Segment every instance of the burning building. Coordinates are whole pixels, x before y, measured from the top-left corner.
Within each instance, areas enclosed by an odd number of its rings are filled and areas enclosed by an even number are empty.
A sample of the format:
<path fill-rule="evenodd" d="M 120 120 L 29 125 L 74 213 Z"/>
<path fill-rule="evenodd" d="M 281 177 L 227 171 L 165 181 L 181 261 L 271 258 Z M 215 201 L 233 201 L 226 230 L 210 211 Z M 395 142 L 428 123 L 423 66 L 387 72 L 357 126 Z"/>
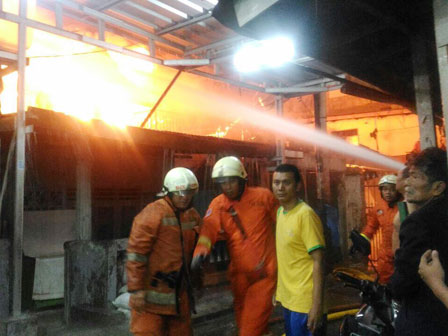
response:
<path fill-rule="evenodd" d="M 0 96 L 1 110 L 0 127 L 3 182 L 3 202 L 1 222 L 2 256 L 10 256 L 0 266 L 10 277 L 1 278 L 0 287 L 10 299 L 0 306 L 0 316 L 19 316 L 22 311 L 22 274 L 22 254 L 35 258 L 61 256 L 63 242 L 71 240 L 113 241 L 104 255 L 111 260 L 118 256 L 133 217 L 160 189 L 161 176 L 171 167 L 181 165 L 191 168 L 200 178 L 202 203 L 196 205 L 203 211 L 214 192 L 209 178 L 210 168 L 217 157 L 227 154 L 242 156 L 250 172 L 251 183 L 269 187 L 271 168 L 281 161 L 296 163 L 305 174 L 303 197 L 313 205 L 331 204 L 340 210 L 341 247 L 345 250 L 347 231 L 363 222 L 363 176 L 374 177 L 376 169 L 394 170 L 402 166 L 395 159 L 402 161 L 422 134 L 424 147 L 433 137 L 441 144 L 444 133 L 440 123 L 433 135 L 423 125 L 430 117 L 420 118 L 411 112 L 413 105 L 409 100 L 409 82 L 403 95 L 390 95 L 382 89 L 361 81 L 331 65 L 321 62 L 318 53 L 312 58 L 303 53 L 282 68 L 264 70 L 257 74 L 234 72 L 231 58 L 237 47 L 251 39 L 235 33 L 218 22 L 211 13 L 217 1 L 150 1 L 62 0 L 12 1 L 2 0 L 0 4 Z M 119 280 L 108 278 L 108 291 L 98 298 L 102 306 L 116 291 Z M 81 300 L 86 294 L 73 295 L 65 293 L 66 307 L 94 303 Z M 365 35 L 390 28 L 388 22 L 380 29 L 364 28 Z M 370 99 L 349 98 L 340 91 Z M 372 18 L 361 10 L 357 18 Z M 81 285 L 87 278 L 70 278 Z M 44 243 L 51 235 L 54 239 L 52 244 Z M 334 133 L 335 139 L 323 133 Z M 323 147 L 338 154 L 329 154 Z M 322 132 L 309 131 L 319 127 Z M 397 75 L 389 81 L 396 83 Z"/>

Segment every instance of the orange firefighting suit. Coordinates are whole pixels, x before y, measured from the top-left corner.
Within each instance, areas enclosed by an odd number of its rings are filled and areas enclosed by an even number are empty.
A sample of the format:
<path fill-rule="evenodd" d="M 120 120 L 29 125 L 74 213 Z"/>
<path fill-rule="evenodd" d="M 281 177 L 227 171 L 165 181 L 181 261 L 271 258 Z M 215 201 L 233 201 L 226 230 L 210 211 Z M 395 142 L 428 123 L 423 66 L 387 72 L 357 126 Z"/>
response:
<path fill-rule="evenodd" d="M 231 200 L 222 194 L 213 199 L 204 217 L 197 246 L 194 252 L 194 256 L 204 253 L 209 253 L 211 247 L 221 235 L 225 237 L 230 255 L 229 276 L 234 299 L 234 306 L 239 336 L 258 336 L 267 332 L 268 320 L 273 309 L 272 298 L 275 290 L 277 270 L 274 229 L 278 204 L 273 195 L 268 189 L 262 188 L 246 187 L 239 200 Z M 243 254 L 249 251 L 242 249 L 244 237 L 228 210 L 233 207 L 238 215 L 242 226 L 255 251 L 248 252 L 259 258 L 263 258 L 264 264 L 263 275 L 255 275 L 239 271 L 247 265 L 241 265 L 244 259 Z"/>
<path fill-rule="evenodd" d="M 192 335 L 189 298 L 186 290 L 187 286 L 186 282 L 185 267 L 189 267 L 200 223 L 200 216 L 196 210 L 192 208 L 179 213 L 180 225 L 176 216 L 171 200 L 167 196 L 146 206 L 134 219 L 127 249 L 128 259 L 126 263 L 128 292 L 145 291 L 145 301 L 143 311 L 139 313 L 134 309 L 132 295 L 130 300 L 131 312 L 131 332 L 138 336 Z M 184 255 L 186 265 L 183 266 L 181 231 L 183 238 Z"/>
<path fill-rule="evenodd" d="M 393 219 L 398 210 L 397 203 L 393 207 L 389 207 L 388 203 L 381 199 L 380 203 L 368 211 L 367 220 L 367 224 L 362 233 L 370 239 L 372 239 L 377 230 L 381 227 L 382 235 L 382 239 L 378 254 L 377 270 L 379 274 L 379 283 L 387 284 L 394 270 L 394 253 L 392 249 L 392 236 L 394 228 L 393 225 Z"/>

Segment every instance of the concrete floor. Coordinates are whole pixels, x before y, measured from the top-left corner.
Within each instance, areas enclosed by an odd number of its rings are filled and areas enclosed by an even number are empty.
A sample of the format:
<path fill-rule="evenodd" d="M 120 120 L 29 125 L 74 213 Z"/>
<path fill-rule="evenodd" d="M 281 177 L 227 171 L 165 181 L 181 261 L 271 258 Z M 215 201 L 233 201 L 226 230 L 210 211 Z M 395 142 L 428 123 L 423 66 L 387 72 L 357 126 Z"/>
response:
<path fill-rule="evenodd" d="M 235 336 L 236 330 L 232 308 L 232 297 L 228 287 L 224 286 L 207 288 L 197 300 L 197 315 L 193 315 L 194 331 L 194 336 Z M 87 322 L 81 323 L 68 327 L 63 322 L 63 309 L 61 309 L 38 312 L 39 333 L 38 336 L 130 336 L 128 324 L 129 322 L 123 318 L 116 319 L 108 322 Z M 350 288 L 343 287 L 341 283 L 330 278 L 327 283 L 328 291 L 328 305 L 331 313 L 335 308 L 343 309 L 352 308 L 360 303 L 360 299 L 357 291 Z M 270 324 L 271 332 L 276 336 L 280 336 L 284 334 L 283 322 L 281 316 L 281 307 L 277 306 L 271 319 L 272 323 Z M 338 336 L 338 327 L 341 321 L 329 321 L 327 336 Z"/>
<path fill-rule="evenodd" d="M 96 324 L 80 324 L 69 328 L 62 323 L 62 311 L 57 313 L 53 312 L 46 316 L 47 321 L 39 320 L 39 336 L 132 336 L 127 323 L 123 323 L 110 325 Z M 229 313 L 214 319 L 194 325 L 194 336 L 232 336 L 236 335 L 236 330 L 233 315 Z M 283 321 L 280 320 L 270 324 L 270 329 L 274 336 L 279 336 L 284 335 Z M 330 321 L 328 327 L 327 336 L 339 336 L 338 329 L 341 320 Z M 48 320 L 54 321 L 48 324 Z"/>

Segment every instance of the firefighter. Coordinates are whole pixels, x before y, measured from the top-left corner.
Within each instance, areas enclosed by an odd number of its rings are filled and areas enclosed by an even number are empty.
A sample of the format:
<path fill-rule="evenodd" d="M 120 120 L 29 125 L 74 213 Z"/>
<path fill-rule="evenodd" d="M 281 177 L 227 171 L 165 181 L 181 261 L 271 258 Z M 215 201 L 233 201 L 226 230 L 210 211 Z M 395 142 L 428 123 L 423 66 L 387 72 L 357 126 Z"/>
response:
<path fill-rule="evenodd" d="M 212 178 L 220 187 L 222 194 L 213 199 L 204 217 L 197 246 L 194 252 L 192 264 L 192 269 L 198 268 L 203 260 L 210 252 L 212 246 L 221 235 L 225 237 L 230 254 L 229 276 L 234 299 L 234 306 L 236 321 L 240 336 L 259 336 L 268 333 L 268 320 L 273 308 L 272 299 L 275 290 L 277 266 L 276 261 L 274 227 L 278 204 L 271 191 L 265 188 L 253 187 L 247 187 L 246 182 L 247 174 L 241 161 L 235 157 L 224 157 L 215 163 L 212 173 Z"/>
<path fill-rule="evenodd" d="M 127 286 L 130 293 L 131 321 L 130 328 L 132 333 L 137 336 L 162 336 L 192 335 L 190 309 L 194 309 L 189 272 L 191 257 L 199 230 L 200 216 L 192 206 L 192 198 L 198 190 L 198 182 L 194 174 L 186 168 L 179 167 L 170 170 L 165 176 L 163 190 L 164 197 L 147 205 L 134 219 L 127 249 Z"/>
<path fill-rule="evenodd" d="M 396 190 L 397 176 L 393 175 L 385 175 L 380 180 L 378 184 L 380 191 L 382 200 L 369 211 L 367 217 L 367 224 L 362 233 L 363 236 L 370 241 L 376 232 L 381 228 L 382 238 L 379 248 L 378 256 L 377 269 L 380 283 L 387 284 L 394 270 L 394 253 L 392 249 L 392 239 L 394 227 L 393 224 L 394 217 L 398 210 L 397 204 L 401 196 L 399 192 Z"/>

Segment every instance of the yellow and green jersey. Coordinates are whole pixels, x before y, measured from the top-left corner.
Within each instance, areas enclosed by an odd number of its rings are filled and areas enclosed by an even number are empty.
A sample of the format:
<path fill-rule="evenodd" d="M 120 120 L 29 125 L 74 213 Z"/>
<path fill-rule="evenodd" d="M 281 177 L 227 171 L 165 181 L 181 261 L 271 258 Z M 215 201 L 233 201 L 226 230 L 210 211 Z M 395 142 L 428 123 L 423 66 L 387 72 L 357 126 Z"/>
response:
<path fill-rule="evenodd" d="M 276 238 L 276 247 L 278 266 L 278 280 L 276 298 L 284 307 L 292 311 L 303 313 L 308 313 L 312 305 L 313 277 L 313 260 L 309 253 L 320 248 L 325 248 L 325 242 L 322 224 L 317 214 L 305 202 L 301 201 L 294 208 L 287 212 L 281 206 L 278 210 L 277 215 Z"/>

